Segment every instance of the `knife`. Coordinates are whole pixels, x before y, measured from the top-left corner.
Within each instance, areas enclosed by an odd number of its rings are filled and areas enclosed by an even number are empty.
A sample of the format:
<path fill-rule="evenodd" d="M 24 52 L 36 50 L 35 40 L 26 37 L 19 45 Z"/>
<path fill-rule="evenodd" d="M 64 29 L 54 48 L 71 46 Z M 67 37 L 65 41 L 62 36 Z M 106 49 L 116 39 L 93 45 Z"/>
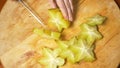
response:
<path fill-rule="evenodd" d="M 39 15 L 34 11 L 32 9 L 24 0 L 16 0 L 19 2 L 27 9 L 29 13 L 31 13 L 32 16 L 41 24 L 43 28 L 46 28 L 46 26 L 43 21 L 40 17 L 41 16 L 37 16 Z"/>

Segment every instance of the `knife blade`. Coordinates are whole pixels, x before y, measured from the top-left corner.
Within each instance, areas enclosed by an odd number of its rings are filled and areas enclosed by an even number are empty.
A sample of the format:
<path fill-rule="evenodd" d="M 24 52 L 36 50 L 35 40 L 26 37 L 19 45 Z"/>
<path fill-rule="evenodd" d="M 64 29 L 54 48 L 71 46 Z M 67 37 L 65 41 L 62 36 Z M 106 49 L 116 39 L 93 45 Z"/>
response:
<path fill-rule="evenodd" d="M 46 28 L 46 26 L 43 21 L 37 13 L 33 10 L 32 9 L 24 0 L 16 0 L 19 2 L 23 5 L 34 18 L 40 23 L 43 28 Z"/>

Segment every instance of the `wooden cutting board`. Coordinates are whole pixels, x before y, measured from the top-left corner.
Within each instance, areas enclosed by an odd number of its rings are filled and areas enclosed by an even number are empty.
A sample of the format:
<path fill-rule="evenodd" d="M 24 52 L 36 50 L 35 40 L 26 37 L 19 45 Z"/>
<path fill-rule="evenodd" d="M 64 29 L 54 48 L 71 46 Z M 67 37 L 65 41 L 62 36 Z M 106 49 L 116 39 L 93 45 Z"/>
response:
<path fill-rule="evenodd" d="M 120 29 L 119 31 L 120 25 L 120 11 L 114 0 L 78 0 L 74 0 L 74 7 L 75 15 L 74 13 L 75 19 L 74 24 L 70 28 L 65 30 L 64 32 L 65 38 L 69 38 L 73 36 L 77 33 L 79 32 L 78 25 L 83 22 L 86 17 L 89 17 L 94 15 L 98 13 L 102 15 L 107 17 L 107 19 L 105 23 L 103 25 L 99 26 L 99 31 L 103 34 L 104 38 L 96 43 L 96 47 L 95 51 L 97 59 L 97 60 L 91 63 L 89 62 L 83 62 L 78 65 L 74 65 L 70 67 L 77 68 L 117 68 L 120 62 Z M 41 26 L 24 7 L 17 2 L 15 1 L 8 0 L 4 7 L 3 8 L 0 14 L 0 56 L 2 56 L 7 52 L 13 48 L 17 46 L 25 39 L 31 35 L 32 33 L 33 28 L 38 27 L 36 28 L 41 28 Z M 47 11 L 50 7 L 48 1 L 49 0 L 26 0 L 26 1 L 39 15 L 44 21 L 47 25 L 48 17 L 48 11 Z M 67 68 L 69 68 L 68 66 Z"/>

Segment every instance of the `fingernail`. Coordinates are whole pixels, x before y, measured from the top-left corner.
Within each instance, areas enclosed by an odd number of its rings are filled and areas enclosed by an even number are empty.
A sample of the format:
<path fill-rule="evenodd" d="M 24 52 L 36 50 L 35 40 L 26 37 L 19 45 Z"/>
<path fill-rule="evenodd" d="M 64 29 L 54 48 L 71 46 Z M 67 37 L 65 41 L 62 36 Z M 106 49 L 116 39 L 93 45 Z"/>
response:
<path fill-rule="evenodd" d="M 68 20 L 69 20 L 68 16 L 64 16 L 65 19 Z"/>
<path fill-rule="evenodd" d="M 73 21 L 73 17 L 69 17 L 71 18 L 68 20 L 72 22 Z"/>

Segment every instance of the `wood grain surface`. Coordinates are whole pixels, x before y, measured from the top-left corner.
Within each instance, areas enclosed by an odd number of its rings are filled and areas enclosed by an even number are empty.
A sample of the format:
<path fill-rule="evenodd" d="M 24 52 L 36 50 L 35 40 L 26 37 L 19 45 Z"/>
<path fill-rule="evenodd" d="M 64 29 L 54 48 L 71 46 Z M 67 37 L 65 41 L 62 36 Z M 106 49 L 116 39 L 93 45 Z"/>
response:
<path fill-rule="evenodd" d="M 79 28 L 78 30 L 78 25 L 85 21 L 85 18 L 92 16 L 99 13 L 100 14 L 107 17 L 107 19 L 104 24 L 99 26 L 99 31 L 103 34 L 104 38 L 102 40 L 98 41 L 97 40 L 95 51 L 97 60 L 91 63 L 92 62 L 82 62 L 78 64 L 70 65 L 69 64 L 62 68 L 117 68 L 117 67 L 120 63 L 120 11 L 114 0 L 75 0 L 73 1 L 74 7 L 74 12 L 75 10 L 74 17 L 75 18 L 72 26 L 68 29 L 64 30 L 63 34 L 66 39 L 68 39 L 73 36 L 77 34 L 80 30 Z M 26 38 L 29 38 L 33 35 L 32 30 L 35 28 L 42 28 L 41 26 L 24 7 L 17 2 L 12 0 L 8 0 L 2 10 L 0 14 L 0 57 L 5 68 L 10 68 L 6 66 L 8 65 L 3 63 L 11 62 L 11 60 L 8 60 L 7 62 L 7 58 L 6 54 L 10 54 L 15 52 L 13 52 L 13 49 L 20 47 L 21 48 L 23 48 L 19 46 L 24 43 Z M 47 26 L 48 16 L 48 11 L 47 11 L 50 7 L 48 0 L 24 0 L 33 8 L 31 9 L 35 10 L 44 21 Z M 36 41 L 34 39 L 31 41 L 28 43 Z M 25 48 L 29 50 L 29 46 Z M 54 28 L 49 27 L 49 28 L 54 30 Z M 30 68 L 36 68 L 34 67 L 27 67 Z M 15 60 L 11 58 L 13 61 Z M 37 37 L 36 39 L 38 39 Z M 19 68 L 18 66 L 17 68 Z M 9 66 L 9 63 L 8 64 Z"/>

